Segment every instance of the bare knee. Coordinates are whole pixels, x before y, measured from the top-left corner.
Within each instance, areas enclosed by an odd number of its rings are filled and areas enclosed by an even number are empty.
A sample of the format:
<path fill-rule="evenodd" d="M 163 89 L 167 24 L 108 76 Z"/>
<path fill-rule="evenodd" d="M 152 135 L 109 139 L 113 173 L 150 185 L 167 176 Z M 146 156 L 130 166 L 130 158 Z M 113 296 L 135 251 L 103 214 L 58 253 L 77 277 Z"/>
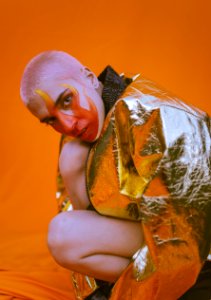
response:
<path fill-rule="evenodd" d="M 77 240 L 76 242 L 77 233 L 75 232 L 76 228 L 74 213 L 72 212 L 64 212 L 59 214 L 53 218 L 49 225 L 47 243 L 48 241 L 48 247 L 52 255 L 57 262 L 61 265 L 65 267 L 71 267 L 71 265 L 75 265 L 79 259 L 79 253 L 77 250 Z"/>

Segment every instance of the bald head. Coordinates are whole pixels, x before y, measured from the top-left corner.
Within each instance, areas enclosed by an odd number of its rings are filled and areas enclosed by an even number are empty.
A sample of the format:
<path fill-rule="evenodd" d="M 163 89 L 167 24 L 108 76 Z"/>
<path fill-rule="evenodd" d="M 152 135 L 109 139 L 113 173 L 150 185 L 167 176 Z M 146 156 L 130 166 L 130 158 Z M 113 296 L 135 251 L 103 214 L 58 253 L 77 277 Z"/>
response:
<path fill-rule="evenodd" d="M 57 131 L 75 137 L 79 137 L 84 141 L 94 141 L 101 131 L 104 119 L 104 106 L 102 98 L 102 87 L 95 74 L 73 57 L 65 52 L 59 51 L 47 51 L 38 55 L 31 60 L 25 68 L 21 83 L 21 98 L 31 113 L 41 121 L 50 125 Z"/>
<path fill-rule="evenodd" d="M 83 72 L 87 69 L 76 59 L 72 56 L 64 52 L 60 51 L 46 51 L 34 57 L 27 65 L 24 72 L 21 82 L 21 87 L 20 92 L 23 102 L 27 105 L 33 98 L 37 96 L 35 92 L 36 89 L 42 89 L 45 83 L 46 79 L 52 78 L 57 79 L 65 80 L 71 78 L 76 80 L 82 76 Z"/>

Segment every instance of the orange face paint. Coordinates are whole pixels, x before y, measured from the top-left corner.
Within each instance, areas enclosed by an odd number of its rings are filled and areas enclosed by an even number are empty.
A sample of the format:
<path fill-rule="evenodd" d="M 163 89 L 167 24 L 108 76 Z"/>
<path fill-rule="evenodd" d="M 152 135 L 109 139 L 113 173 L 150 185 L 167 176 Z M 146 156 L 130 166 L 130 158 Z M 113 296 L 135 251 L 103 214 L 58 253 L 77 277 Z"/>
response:
<path fill-rule="evenodd" d="M 78 91 L 74 87 L 67 85 L 62 86 L 67 87 L 64 91 L 59 97 L 55 103 L 49 95 L 45 92 L 41 90 L 36 90 L 35 92 L 42 97 L 49 112 L 50 116 L 41 121 L 49 124 L 57 131 L 63 134 L 73 137 L 79 138 L 84 141 L 90 142 L 94 141 L 96 137 L 98 132 L 99 122 L 97 109 L 92 100 L 84 91 L 84 94 L 88 104 L 89 108 L 87 109 L 83 108 L 80 104 Z"/>

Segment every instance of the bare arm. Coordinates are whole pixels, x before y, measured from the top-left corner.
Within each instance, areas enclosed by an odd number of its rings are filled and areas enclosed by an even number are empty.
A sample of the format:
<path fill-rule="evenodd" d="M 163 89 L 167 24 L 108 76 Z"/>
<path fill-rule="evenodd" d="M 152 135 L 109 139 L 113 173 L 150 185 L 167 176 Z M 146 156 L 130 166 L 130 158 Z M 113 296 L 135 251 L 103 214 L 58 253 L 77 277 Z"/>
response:
<path fill-rule="evenodd" d="M 60 171 L 66 188 L 69 195 L 71 199 L 74 209 L 86 209 L 90 203 L 88 197 L 86 189 L 85 169 L 88 155 L 90 146 L 89 145 L 78 140 L 74 140 L 65 144 L 63 147 L 60 155 L 59 164 Z"/>

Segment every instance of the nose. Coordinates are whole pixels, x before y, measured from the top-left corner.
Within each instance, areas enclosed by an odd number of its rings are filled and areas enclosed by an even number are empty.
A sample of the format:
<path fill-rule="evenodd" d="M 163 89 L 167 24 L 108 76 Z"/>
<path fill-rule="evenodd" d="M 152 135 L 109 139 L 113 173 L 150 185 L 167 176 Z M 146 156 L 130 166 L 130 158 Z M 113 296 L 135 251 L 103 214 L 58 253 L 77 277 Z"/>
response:
<path fill-rule="evenodd" d="M 77 130 L 76 126 L 78 121 L 77 121 L 76 117 L 68 115 L 66 115 L 61 113 L 57 115 L 57 118 L 62 128 L 63 133 L 70 135 L 71 134 L 77 134 Z"/>

